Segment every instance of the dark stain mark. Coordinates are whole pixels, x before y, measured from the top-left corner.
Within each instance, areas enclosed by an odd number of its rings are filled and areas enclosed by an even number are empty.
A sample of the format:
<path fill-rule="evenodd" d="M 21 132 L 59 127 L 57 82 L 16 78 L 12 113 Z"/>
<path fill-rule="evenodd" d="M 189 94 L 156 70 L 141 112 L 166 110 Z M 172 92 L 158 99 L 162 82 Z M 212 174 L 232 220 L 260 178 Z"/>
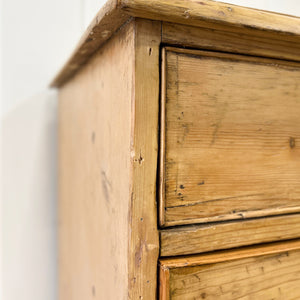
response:
<path fill-rule="evenodd" d="M 147 280 L 147 284 L 151 283 L 149 282 L 151 281 Z"/>
<path fill-rule="evenodd" d="M 150 57 L 152 54 L 152 48 L 150 46 L 149 51 L 148 53 Z"/>
<path fill-rule="evenodd" d="M 246 266 L 246 270 L 249 275 L 249 273 L 248 266 Z"/>
<path fill-rule="evenodd" d="M 112 188 L 112 186 L 106 175 L 107 174 L 103 171 L 101 172 L 102 176 L 102 187 L 104 195 L 105 198 L 108 203 L 110 200 L 109 194 L 109 190 L 113 189 Z"/>
<path fill-rule="evenodd" d="M 139 268 L 141 263 L 144 250 L 144 247 L 147 252 L 149 251 L 147 244 L 147 242 L 143 240 L 140 240 L 140 245 L 138 245 L 136 249 L 138 249 L 135 252 L 135 265 Z"/>
<path fill-rule="evenodd" d="M 182 120 L 184 116 L 184 112 L 181 112 L 180 116 L 176 118 L 179 120 Z"/>
<path fill-rule="evenodd" d="M 263 274 L 264 272 L 264 267 L 262 265 L 261 270 Z"/>
<path fill-rule="evenodd" d="M 183 193 L 178 193 L 178 196 L 181 196 L 182 194 Z"/>
<path fill-rule="evenodd" d="M 135 254 L 135 264 L 138 268 L 139 267 L 142 259 L 142 244 L 140 248 Z"/>
<path fill-rule="evenodd" d="M 93 145 L 95 142 L 95 133 L 93 130 L 91 138 Z"/>
<path fill-rule="evenodd" d="M 194 274 L 194 277 L 196 277 L 198 281 L 202 281 L 201 280 L 198 274 Z"/>
<path fill-rule="evenodd" d="M 198 1 L 196 2 L 201 5 L 206 5 L 204 2 Z"/>
<path fill-rule="evenodd" d="M 232 210 L 232 213 L 236 213 L 236 210 Z"/>
<path fill-rule="evenodd" d="M 96 295 L 96 291 L 95 286 L 92 286 L 92 294 L 94 298 Z"/>
<path fill-rule="evenodd" d="M 289 143 L 290 147 L 292 150 L 295 146 L 295 138 L 291 137 L 290 136 Z"/>
<path fill-rule="evenodd" d="M 139 220 L 143 222 L 143 218 L 139 218 L 141 219 Z"/>
<path fill-rule="evenodd" d="M 185 139 L 189 132 L 189 125 L 191 124 L 187 123 L 182 123 L 183 133 L 181 137 L 180 135 L 180 140 L 177 141 L 178 144 L 184 144 L 182 143 L 186 140 Z"/>
<path fill-rule="evenodd" d="M 184 185 L 181 184 L 180 187 L 180 189 L 184 189 L 185 188 Z"/>
<path fill-rule="evenodd" d="M 143 163 L 144 159 L 142 156 L 142 155 L 140 151 L 139 157 L 134 159 L 134 161 L 139 163 L 141 165 Z"/>
<path fill-rule="evenodd" d="M 224 103 L 222 106 L 218 107 L 217 114 L 217 119 L 216 123 L 211 126 L 213 126 L 215 127 L 213 133 L 212 139 L 210 145 L 213 145 L 215 142 L 217 138 L 218 133 L 223 121 L 227 111 L 227 103 Z"/>
<path fill-rule="evenodd" d="M 204 185 L 205 183 L 205 181 L 203 179 L 202 181 L 197 184 L 200 185 Z"/>
<path fill-rule="evenodd" d="M 205 299 L 206 297 L 206 293 L 202 293 L 201 296 L 202 299 Z"/>
<path fill-rule="evenodd" d="M 278 258 L 276 258 L 279 263 L 281 264 L 282 263 L 280 259 Z"/>

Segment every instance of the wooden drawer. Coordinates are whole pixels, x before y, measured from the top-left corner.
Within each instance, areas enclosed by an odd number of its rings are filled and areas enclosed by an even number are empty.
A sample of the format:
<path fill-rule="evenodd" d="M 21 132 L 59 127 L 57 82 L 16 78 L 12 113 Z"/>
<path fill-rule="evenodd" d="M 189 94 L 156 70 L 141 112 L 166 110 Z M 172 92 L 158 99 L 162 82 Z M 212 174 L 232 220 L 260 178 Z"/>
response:
<path fill-rule="evenodd" d="M 268 245 L 255 248 L 248 248 L 191 257 L 168 259 L 162 259 L 160 262 L 160 300 L 175 299 L 181 300 L 196 299 L 202 299 L 211 300 L 220 299 L 224 300 L 241 299 L 300 299 L 300 241 L 294 241 L 288 243 Z"/>
<path fill-rule="evenodd" d="M 261 58 L 167 47 L 162 49 L 162 82 L 161 127 L 160 182 L 160 226 L 166 226 L 211 222 L 300 212 L 300 67 L 298 63 Z"/>

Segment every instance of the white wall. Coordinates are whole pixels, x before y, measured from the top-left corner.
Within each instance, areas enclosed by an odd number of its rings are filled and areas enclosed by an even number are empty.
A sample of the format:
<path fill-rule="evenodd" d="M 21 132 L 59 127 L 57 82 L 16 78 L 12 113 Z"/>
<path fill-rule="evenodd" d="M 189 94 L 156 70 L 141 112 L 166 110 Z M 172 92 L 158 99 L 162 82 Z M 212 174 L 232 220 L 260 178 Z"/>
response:
<path fill-rule="evenodd" d="M 101 5 L 101 1 L 67 0 L 3 0 L 1 12 L 1 85 L 3 161 L 2 200 L 2 271 L 2 300 L 53 300 L 57 298 L 57 248 L 56 203 L 57 199 L 56 168 L 56 150 L 57 104 L 56 93 L 47 89 L 48 84 L 74 48 L 89 20 L 94 16 Z"/>
<path fill-rule="evenodd" d="M 56 129 L 57 125 L 56 118 L 56 94 L 52 92 L 44 92 L 23 102 L 11 112 L 7 113 L 4 119 L 3 138 L 4 142 L 3 153 L 4 157 L 3 164 L 4 171 L 3 200 L 3 220 L 4 230 L 2 234 L 3 242 L 3 277 L 4 299 L 33 299 L 56 299 L 56 187 Z"/>
<path fill-rule="evenodd" d="M 3 122 L 3 173 L 2 236 L 3 240 L 2 255 L 4 300 L 54 300 L 57 295 L 56 282 L 57 278 L 56 231 L 56 133 L 57 122 L 56 117 L 57 100 L 55 92 L 47 89 L 49 82 L 66 59 L 78 40 L 84 29 L 105 0 L 2 0 L 1 21 L 0 65 L 2 72 L 0 76 L 0 86 Z M 300 0 L 234 0 L 226 2 L 300 16 Z"/>

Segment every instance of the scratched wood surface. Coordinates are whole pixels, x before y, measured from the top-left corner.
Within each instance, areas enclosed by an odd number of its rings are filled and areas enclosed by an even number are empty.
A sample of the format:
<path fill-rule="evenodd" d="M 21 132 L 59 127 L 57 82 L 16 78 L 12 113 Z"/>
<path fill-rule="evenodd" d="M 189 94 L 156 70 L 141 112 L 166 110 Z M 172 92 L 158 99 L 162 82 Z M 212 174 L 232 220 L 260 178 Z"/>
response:
<path fill-rule="evenodd" d="M 131 23 L 122 30 L 94 55 L 89 62 L 74 78 L 61 88 L 59 95 L 59 295 L 60 299 L 127 299 L 128 289 L 128 260 L 129 244 L 128 217 L 130 204 L 131 166 L 131 121 L 132 115 L 131 100 L 133 88 L 134 59 L 134 24 Z"/>
<path fill-rule="evenodd" d="M 159 51 L 161 22 L 136 19 L 126 25 L 100 49 L 78 73 L 60 89 L 59 98 L 59 293 L 60 299 L 155 299 L 157 291 L 157 263 L 159 252 L 159 239 L 157 225 L 156 186 L 158 140 L 159 80 Z"/>
<path fill-rule="evenodd" d="M 193 50 L 187 50 L 175 48 L 166 48 L 163 58 L 162 75 L 162 116 L 160 188 L 160 225 L 165 226 L 281 214 L 300 211 L 300 205 L 300 69 L 299 64 L 288 62 Z"/>
<path fill-rule="evenodd" d="M 135 55 L 134 96 L 132 108 L 133 112 L 133 118 L 131 142 L 131 152 L 133 163 L 132 172 L 131 197 L 128 229 L 130 233 L 128 254 L 129 256 L 129 271 L 128 276 L 129 288 L 128 299 L 156 299 L 157 285 L 157 263 L 159 252 L 159 240 L 157 224 L 156 187 L 158 145 L 159 88 L 159 47 L 161 38 L 160 33 L 161 26 L 160 22 L 140 19 L 135 19 Z M 112 299 L 119 299 L 115 297 Z"/>
<path fill-rule="evenodd" d="M 237 49 L 240 46 L 247 50 L 239 40 L 239 36 L 243 40 L 242 36 L 247 35 L 251 36 L 248 46 L 256 53 L 261 53 L 259 48 L 268 53 L 272 52 L 274 53 L 279 52 L 275 49 L 278 45 L 282 51 L 283 56 L 287 54 L 291 59 L 299 60 L 299 56 L 295 55 L 294 46 L 299 48 L 300 40 L 300 19 L 296 17 L 270 12 L 237 6 L 231 4 L 207 0 L 198 1 L 194 0 L 151 0 L 108 0 L 103 7 L 102 7 L 86 30 L 74 51 L 69 59 L 53 81 L 51 85 L 55 87 L 60 87 L 72 77 L 89 59 L 97 49 L 110 39 L 119 28 L 133 17 L 157 20 L 211 29 L 223 32 L 226 37 L 231 40 L 231 48 L 237 43 Z M 274 52 L 267 43 L 273 39 Z M 207 37 L 204 30 L 200 35 Z M 224 37 L 219 37 L 224 43 Z M 199 42 L 199 34 L 196 38 Z M 233 33 L 227 35 L 224 31 L 228 33 Z M 289 44 L 284 44 L 285 40 Z M 225 42 L 227 46 L 230 42 Z M 282 42 L 283 46 L 279 46 Z"/>
<path fill-rule="evenodd" d="M 231 251 L 201 255 L 190 258 L 161 259 L 160 264 L 160 300 L 176 299 L 180 300 L 199 299 L 220 299 L 224 300 L 241 299 L 281 299 L 288 300 L 300 298 L 300 258 L 299 241 L 292 241 L 294 242 L 280 243 L 269 245 L 265 245 L 255 248 L 231 250 Z"/>
<path fill-rule="evenodd" d="M 227 31 L 222 28 L 221 29 L 196 27 L 173 23 L 163 22 L 162 27 L 162 42 L 166 44 L 203 49 L 222 51 L 240 54 L 246 54 L 267 57 L 291 60 L 300 61 L 300 43 L 296 43 L 271 37 L 267 34 L 261 36 L 253 35 L 242 30 L 239 32 L 231 31 Z"/>
<path fill-rule="evenodd" d="M 238 220 L 225 222 L 185 226 L 160 230 L 160 256 L 166 256 L 187 255 L 223 249 L 226 249 L 255 244 L 300 238 L 300 214 L 291 214 L 291 215 L 267 217 L 245 220 Z"/>

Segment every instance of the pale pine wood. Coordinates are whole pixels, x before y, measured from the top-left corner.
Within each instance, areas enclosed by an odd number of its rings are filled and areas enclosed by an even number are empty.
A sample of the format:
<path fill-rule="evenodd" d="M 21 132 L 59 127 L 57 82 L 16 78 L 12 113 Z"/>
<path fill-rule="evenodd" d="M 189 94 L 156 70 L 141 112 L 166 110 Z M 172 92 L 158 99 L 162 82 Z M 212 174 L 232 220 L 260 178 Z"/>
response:
<path fill-rule="evenodd" d="M 169 277 L 170 279 L 169 269 L 167 268 L 160 267 L 159 270 L 159 300 L 165 300 L 170 298 L 169 291 Z"/>
<path fill-rule="evenodd" d="M 170 271 L 170 299 L 186 300 L 191 299 L 220 299 L 224 300 L 241 299 L 282 299 L 286 300 L 299 299 L 300 295 L 300 250 L 252 258 L 248 258 L 230 262 L 189 268 L 182 270 L 174 269 Z"/>
<path fill-rule="evenodd" d="M 157 288 L 157 263 L 159 251 L 159 243 L 157 225 L 156 183 L 158 145 L 158 125 L 159 103 L 159 49 L 161 34 L 161 26 L 160 22 L 137 19 L 135 23 L 135 69 L 134 82 L 135 86 L 133 108 L 133 129 L 131 139 L 132 146 L 131 153 L 133 161 L 131 199 L 129 222 L 130 239 L 129 246 L 129 255 L 130 259 L 129 278 L 130 289 L 129 290 L 128 299 L 155 299 Z"/>
<path fill-rule="evenodd" d="M 166 229 L 160 231 L 160 256 L 170 256 L 194 254 L 216 250 L 233 248 L 237 247 L 257 244 L 267 242 L 271 242 L 296 238 L 300 238 L 300 214 L 280 216 L 247 220 L 217 223 L 201 225 L 186 226 L 179 228 Z"/>
<path fill-rule="evenodd" d="M 161 172 L 161 180 L 165 195 L 160 213 L 160 225 L 165 226 L 187 224 L 282 214 L 300 211 L 300 149 L 299 145 L 300 135 L 300 85 L 300 65 L 296 63 L 226 54 L 174 48 L 166 48 L 166 74 L 162 73 L 167 87 L 162 93 L 162 102 L 166 97 L 165 112 L 165 132 L 160 133 L 165 142 L 165 165 Z"/>
<path fill-rule="evenodd" d="M 130 269 L 129 253 L 131 253 L 128 242 L 130 236 L 128 218 L 131 198 L 130 187 L 132 183 L 131 139 L 132 133 L 132 121 L 134 114 L 132 107 L 132 97 L 134 89 L 134 23 L 130 23 L 125 27 L 94 55 L 86 66 L 81 69 L 79 73 L 60 90 L 59 95 L 59 293 L 60 299 L 80 300 L 85 299 L 126 299 L 129 291 L 128 273 Z"/>
<path fill-rule="evenodd" d="M 215 1 L 205 0 L 179 0 L 175 1 L 171 0 L 119 0 L 121 8 L 133 16 L 164 21 L 168 21 L 174 23 L 185 24 L 200 27 L 208 27 L 223 28 L 229 25 L 231 31 L 237 28 L 249 29 L 268 32 L 275 32 L 285 38 L 289 38 L 300 41 L 294 37 L 300 34 L 300 19 L 296 17 L 259 10 Z"/>
<path fill-rule="evenodd" d="M 187 267 L 191 267 L 199 265 L 205 265 L 246 258 L 279 253 L 290 251 L 299 250 L 300 248 L 300 239 L 284 242 L 277 242 L 268 244 L 264 244 L 252 246 L 230 250 L 225 250 L 208 253 L 197 255 L 179 257 L 169 258 L 162 258 L 159 260 L 159 264 L 162 268 L 169 269 Z"/>
<path fill-rule="evenodd" d="M 56 87 L 60 87 L 70 79 L 88 60 L 110 37 L 125 23 L 131 19 L 130 16 L 123 11 L 118 6 L 118 0 L 108 0 L 95 17 L 84 33 L 70 57 L 63 67 L 53 80 L 50 86 Z"/>
<path fill-rule="evenodd" d="M 190 299 L 262 299 L 298 299 L 300 295 L 300 240 L 281 243 L 277 243 L 228 251 L 221 251 L 214 253 L 195 256 L 160 260 L 160 274 L 162 275 L 160 279 L 160 299 L 166 300 L 173 299 L 187 300 Z"/>
<path fill-rule="evenodd" d="M 157 225 L 156 190 L 159 90 L 159 51 L 161 24 L 154 21 L 136 20 L 127 25 L 90 59 L 88 64 L 70 81 L 60 91 L 60 150 L 60 193 L 59 197 L 60 227 L 60 253 L 59 257 L 60 273 L 60 299 L 154 299 L 157 291 L 157 264 L 159 245 Z"/>
<path fill-rule="evenodd" d="M 193 256 L 161 259 L 159 268 L 160 288 L 157 292 L 159 244 L 159 235 L 157 225 L 157 198 L 159 202 L 160 225 L 166 226 L 228 220 L 228 222 L 180 227 L 160 231 L 161 255 L 182 255 L 299 237 L 299 215 L 295 214 L 274 217 L 270 215 L 293 213 L 300 210 L 299 115 L 299 79 L 300 19 L 206 0 L 199 1 L 189 0 L 109 0 L 92 22 L 69 60 L 53 82 L 52 86 L 60 87 L 59 131 L 59 198 L 59 231 L 60 299 L 157 299 L 205 297 L 219 298 L 209 279 L 205 287 L 210 292 L 198 294 L 202 287 L 192 281 L 206 267 L 203 282 L 208 278 L 231 281 L 229 289 L 244 294 L 260 285 L 265 293 L 255 294 L 258 298 L 275 295 L 274 291 L 291 289 L 299 276 L 298 268 L 291 263 L 299 261 L 300 240 Z M 174 48 L 164 48 L 160 51 L 161 43 L 284 59 L 278 60 Z M 262 266 L 264 270 L 270 267 L 272 272 L 260 274 L 252 280 L 240 265 L 255 269 Z M 279 252 L 291 255 L 281 261 L 291 271 L 285 274 L 277 264 Z M 268 215 L 268 219 L 234 220 Z M 176 195 L 171 193 L 176 181 Z M 277 281 L 275 273 L 281 275 Z"/>
<path fill-rule="evenodd" d="M 281 39 L 278 40 L 268 36 L 260 36 L 248 34 L 242 31 L 240 32 L 219 30 L 212 28 L 204 28 L 188 26 L 173 23 L 163 22 L 162 27 L 162 43 L 167 44 L 212 50 L 223 51 L 233 53 L 237 53 L 268 57 L 275 58 L 299 61 L 300 59 L 300 43 L 295 43 Z"/>
<path fill-rule="evenodd" d="M 283 52 L 283 56 L 292 59 L 300 60 L 294 52 L 294 47 L 299 48 L 300 40 L 300 19 L 296 17 L 241 7 L 235 5 L 207 0 L 198 1 L 192 0 L 157 0 L 153 1 L 143 0 L 108 0 L 87 29 L 71 57 L 53 81 L 51 85 L 55 87 L 61 86 L 75 74 L 88 60 L 91 55 L 102 45 L 125 23 L 133 17 L 137 17 L 157 20 L 193 26 L 213 29 L 234 33 L 239 36 L 246 34 L 253 37 L 249 39 L 255 44 L 255 36 L 260 39 L 259 45 L 266 49 L 255 51 L 254 47 L 249 46 L 256 53 L 269 53 L 273 51 L 269 46 L 269 42 L 263 42 L 262 39 L 273 40 L 274 49 L 274 53 L 278 53 L 282 48 L 281 41 L 290 41 L 291 43 Z M 225 42 L 226 47 L 232 48 L 245 49 L 248 54 L 247 48 L 243 46 L 243 37 L 240 39 L 231 34 L 228 35 L 232 41 L 228 43 Z M 225 38 L 221 38 L 223 46 Z M 291 51 L 287 50 L 291 46 Z"/>

